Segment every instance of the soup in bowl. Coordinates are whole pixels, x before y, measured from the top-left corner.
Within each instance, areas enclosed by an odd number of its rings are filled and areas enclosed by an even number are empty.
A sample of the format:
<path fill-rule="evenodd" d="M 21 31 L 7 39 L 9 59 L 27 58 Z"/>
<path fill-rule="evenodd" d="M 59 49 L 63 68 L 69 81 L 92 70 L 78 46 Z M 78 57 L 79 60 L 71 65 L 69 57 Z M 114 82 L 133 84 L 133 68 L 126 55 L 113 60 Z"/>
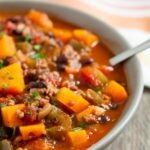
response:
<path fill-rule="evenodd" d="M 131 90 L 131 76 L 127 74 L 122 64 L 115 67 L 110 66 L 109 60 L 113 55 L 111 47 L 107 45 L 110 41 L 106 42 L 104 36 L 88 28 L 67 22 L 63 21 L 54 15 L 38 8 L 30 9 L 24 13 L 1 13 L 0 18 L 0 77 L 0 86 L 1 122 L 0 131 L 1 145 L 1 149 L 27 150 L 49 150 L 54 149 L 69 150 L 67 149 L 83 150 L 88 148 L 93 145 L 93 149 L 102 148 L 103 145 L 94 144 L 106 139 L 102 138 L 106 136 L 107 140 L 105 143 L 112 141 L 105 135 L 112 129 L 118 121 L 125 107 L 129 107 L 129 102 L 130 98 L 134 97 L 133 90 Z M 134 107 L 130 113 L 132 115 L 139 101 L 140 96 L 133 101 Z M 123 127 L 130 117 L 130 114 L 121 126 Z M 140 80 L 139 85 L 141 88 L 139 94 L 143 91 Z M 119 127 L 114 134 L 109 134 L 115 136 L 119 131 Z M 59 7 L 64 10 L 63 6 L 55 6 Z M 138 67 L 135 66 L 135 70 L 140 68 Z M 20 2 L 19 5 L 24 4 Z M 33 4 L 29 2 L 28 4 Z M 45 3 L 40 3 L 44 5 Z M 136 59 L 131 61 L 136 61 Z"/>

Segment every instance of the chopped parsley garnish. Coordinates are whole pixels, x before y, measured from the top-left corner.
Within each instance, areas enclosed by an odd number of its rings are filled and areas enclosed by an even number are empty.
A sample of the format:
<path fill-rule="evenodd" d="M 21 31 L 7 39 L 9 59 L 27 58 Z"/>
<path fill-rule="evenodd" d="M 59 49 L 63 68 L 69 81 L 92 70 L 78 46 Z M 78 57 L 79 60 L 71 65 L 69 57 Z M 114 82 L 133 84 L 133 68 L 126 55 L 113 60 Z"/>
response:
<path fill-rule="evenodd" d="M 47 132 L 51 133 L 54 132 L 54 128 L 51 128 L 47 129 Z"/>
<path fill-rule="evenodd" d="M 28 105 L 31 106 L 32 104 L 32 100 L 30 96 L 26 95 L 23 97 L 26 98 L 28 101 Z"/>
<path fill-rule="evenodd" d="M 25 94 L 24 98 L 29 99 L 30 99 L 30 96 L 26 95 Z"/>
<path fill-rule="evenodd" d="M 56 106 L 57 105 L 57 101 L 54 97 L 51 101 L 51 104 Z"/>
<path fill-rule="evenodd" d="M 36 51 L 38 51 L 43 47 L 39 44 L 37 44 L 33 46 L 33 49 Z"/>
<path fill-rule="evenodd" d="M 28 110 L 27 113 L 27 114 L 31 116 L 32 114 L 33 116 L 33 111 L 32 110 Z"/>
<path fill-rule="evenodd" d="M 86 127 L 86 125 L 87 125 L 85 121 L 83 121 L 78 125 L 82 128 Z"/>
<path fill-rule="evenodd" d="M 95 92 L 99 92 L 100 90 L 100 88 L 95 88 L 94 90 Z"/>
<path fill-rule="evenodd" d="M 32 100 L 30 98 L 28 101 L 28 105 L 31 106 L 32 104 Z"/>
<path fill-rule="evenodd" d="M 13 80 L 15 78 L 11 76 L 10 77 L 10 72 L 8 71 L 4 73 L 1 77 L 4 79 Z"/>
<path fill-rule="evenodd" d="M 5 72 L 2 76 L 3 79 L 7 78 L 10 73 L 8 70 L 7 72 Z"/>
<path fill-rule="evenodd" d="M 34 92 L 31 97 L 33 98 L 40 97 L 40 94 L 38 92 Z"/>
<path fill-rule="evenodd" d="M 42 59 L 47 57 L 43 54 L 36 54 L 32 56 L 32 59 Z"/>
<path fill-rule="evenodd" d="M 35 70 L 31 70 L 31 72 L 34 76 L 36 73 L 36 71 Z"/>
<path fill-rule="evenodd" d="M 72 129 L 74 131 L 79 131 L 83 129 L 81 127 L 77 127 Z"/>
<path fill-rule="evenodd" d="M 30 36 L 26 36 L 25 38 L 25 42 L 30 42 L 31 40 Z"/>
<path fill-rule="evenodd" d="M 6 89 L 10 86 L 6 83 L 3 83 L 2 87 L 3 85 L 3 89 Z"/>
<path fill-rule="evenodd" d="M 4 67 L 4 63 L 3 60 L 0 60 L 0 69 Z"/>
<path fill-rule="evenodd" d="M 8 77 L 9 80 L 13 80 L 14 78 L 15 77 L 10 77 L 12 76 Z"/>

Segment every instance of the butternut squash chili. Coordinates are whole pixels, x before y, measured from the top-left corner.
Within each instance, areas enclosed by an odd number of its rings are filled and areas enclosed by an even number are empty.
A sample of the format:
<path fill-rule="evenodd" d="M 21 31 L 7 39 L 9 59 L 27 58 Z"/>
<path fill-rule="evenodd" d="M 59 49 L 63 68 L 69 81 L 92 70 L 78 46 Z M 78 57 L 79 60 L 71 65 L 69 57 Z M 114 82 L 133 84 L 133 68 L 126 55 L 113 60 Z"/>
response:
<path fill-rule="evenodd" d="M 87 30 L 79 28 L 56 19 L 50 19 L 46 13 L 35 10 L 31 10 L 25 15 L 0 16 L 0 103 L 1 110 L 0 131 L 0 149 L 3 150 L 63 150 L 84 150 L 102 138 L 113 126 L 119 117 L 123 108 L 125 102 L 128 96 L 126 89 L 126 82 L 123 71 L 122 66 L 115 68 L 108 65 L 108 60 L 112 55 L 106 47 L 101 41 L 101 39 L 91 32 Z"/>

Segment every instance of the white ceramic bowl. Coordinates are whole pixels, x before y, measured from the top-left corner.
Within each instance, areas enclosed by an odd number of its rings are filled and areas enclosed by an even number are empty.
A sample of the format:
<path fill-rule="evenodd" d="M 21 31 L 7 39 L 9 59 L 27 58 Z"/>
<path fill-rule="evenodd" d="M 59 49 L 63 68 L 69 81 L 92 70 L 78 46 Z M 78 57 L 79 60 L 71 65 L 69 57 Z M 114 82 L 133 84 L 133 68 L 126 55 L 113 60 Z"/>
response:
<path fill-rule="evenodd" d="M 47 13 L 63 20 L 88 29 L 94 32 L 102 37 L 106 45 L 111 48 L 112 51 L 116 54 L 120 52 L 129 48 L 128 44 L 122 36 L 111 27 L 95 17 L 80 11 L 64 6 L 56 4 L 51 3 L 47 1 L 27 0 L 19 0 L 21 1 L 13 0 L 14 1 L 8 0 L 1 0 L 0 3 L 0 11 L 3 12 L 25 12 L 33 8 L 44 11 Z M 115 126 L 106 136 L 96 143 L 89 148 L 89 150 L 95 150 L 104 149 L 110 142 L 116 138 L 116 137 L 122 130 L 129 121 L 133 115 L 136 110 L 141 98 L 143 89 L 143 84 L 140 65 L 138 60 L 136 56 L 135 56 L 130 59 L 124 63 L 124 69 L 126 74 L 128 86 L 129 94 L 129 99 L 123 112 L 119 120 Z"/>

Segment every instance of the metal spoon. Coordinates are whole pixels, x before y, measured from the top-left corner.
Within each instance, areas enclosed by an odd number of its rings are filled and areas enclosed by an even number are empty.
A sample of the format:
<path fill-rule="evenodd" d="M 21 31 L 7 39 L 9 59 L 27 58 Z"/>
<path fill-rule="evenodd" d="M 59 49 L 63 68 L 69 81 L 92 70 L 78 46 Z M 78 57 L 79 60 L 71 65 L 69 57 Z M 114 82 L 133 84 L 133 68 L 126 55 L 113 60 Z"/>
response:
<path fill-rule="evenodd" d="M 150 48 L 150 39 L 146 41 L 135 47 L 122 52 L 119 54 L 111 58 L 109 61 L 112 66 L 114 66 L 126 60 L 136 54 L 149 48 Z"/>

